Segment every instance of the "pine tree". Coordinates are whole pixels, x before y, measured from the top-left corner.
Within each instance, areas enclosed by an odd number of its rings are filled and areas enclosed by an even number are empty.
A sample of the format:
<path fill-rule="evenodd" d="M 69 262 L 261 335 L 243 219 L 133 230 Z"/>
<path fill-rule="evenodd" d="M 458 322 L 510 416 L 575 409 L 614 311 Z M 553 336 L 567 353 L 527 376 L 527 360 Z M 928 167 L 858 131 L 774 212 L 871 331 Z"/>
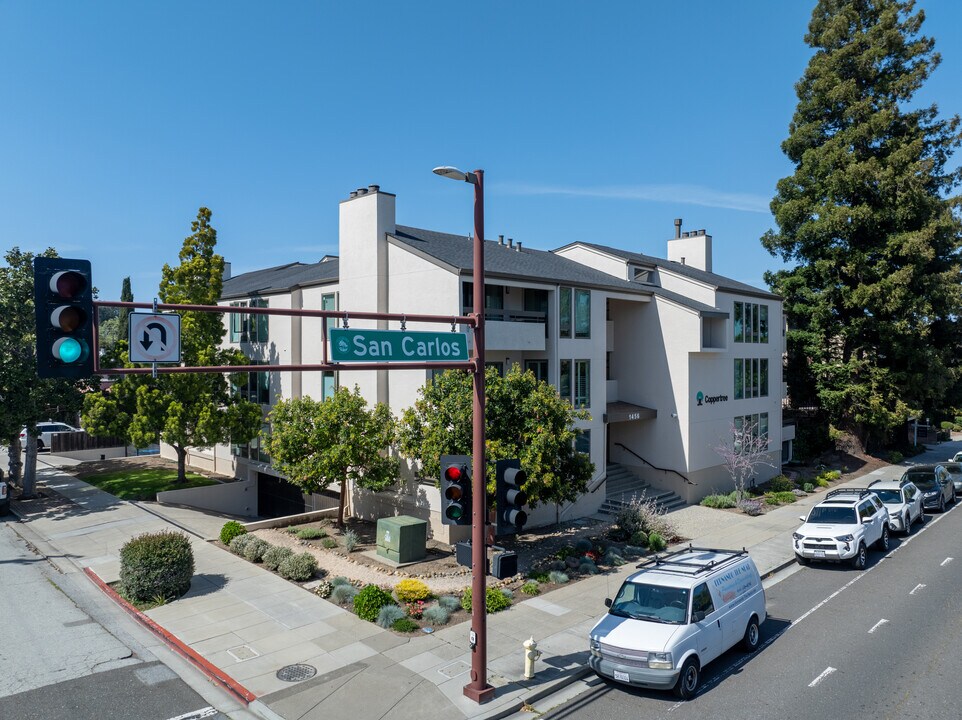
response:
<path fill-rule="evenodd" d="M 961 238 L 957 197 L 950 197 L 962 177 L 962 171 L 945 169 L 948 160 L 960 141 L 959 118 L 939 119 L 936 105 L 921 107 L 911 100 L 940 62 L 933 40 L 920 34 L 924 17 L 911 0 L 819 0 L 804 39 L 815 51 L 797 88 L 798 104 L 782 149 L 795 166 L 794 174 L 779 181 L 771 207 L 778 227 L 761 238 L 765 248 L 795 267 L 766 276 L 773 291 L 784 296 L 788 324 L 789 388 L 794 404 L 821 404 L 835 427 L 851 432 L 864 447 L 884 439 L 913 413 L 939 411 L 957 383 L 959 336 L 955 321 L 960 309 L 959 258 Z"/>

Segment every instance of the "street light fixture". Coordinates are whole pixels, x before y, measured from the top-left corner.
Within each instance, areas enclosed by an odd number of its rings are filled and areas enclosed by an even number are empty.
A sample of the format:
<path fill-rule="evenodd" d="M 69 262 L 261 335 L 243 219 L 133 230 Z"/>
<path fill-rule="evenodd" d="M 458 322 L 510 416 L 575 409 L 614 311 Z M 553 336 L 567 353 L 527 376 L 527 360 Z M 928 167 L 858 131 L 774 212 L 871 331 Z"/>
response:
<path fill-rule="evenodd" d="M 473 391 L 472 506 L 472 614 L 470 641 L 472 651 L 471 682 L 463 688 L 464 695 L 481 704 L 493 698 L 494 688 L 486 682 L 486 556 L 485 529 L 487 518 L 485 467 L 485 418 L 484 309 L 484 236 L 483 171 L 465 172 L 450 166 L 441 166 L 433 169 L 434 174 L 474 185 L 473 291 L 474 343 Z"/>

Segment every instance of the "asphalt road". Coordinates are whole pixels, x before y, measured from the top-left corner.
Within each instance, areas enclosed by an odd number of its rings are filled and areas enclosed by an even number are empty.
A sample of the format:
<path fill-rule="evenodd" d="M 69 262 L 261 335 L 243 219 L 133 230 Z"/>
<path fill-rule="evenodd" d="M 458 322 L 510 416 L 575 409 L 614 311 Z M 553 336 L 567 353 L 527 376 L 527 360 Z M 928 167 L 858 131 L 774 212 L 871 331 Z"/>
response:
<path fill-rule="evenodd" d="M 794 570 L 767 591 L 769 619 L 762 628 L 762 648 L 751 656 L 732 650 L 705 668 L 698 696 L 689 702 L 679 702 L 672 694 L 636 689 L 594 678 L 587 692 L 542 716 L 545 720 L 646 719 L 698 720 L 723 717 L 727 720 L 762 720 L 784 718 L 795 720 L 826 720 L 875 718 L 907 720 L 956 720 L 962 713 L 959 707 L 962 653 L 962 508 L 954 508 L 943 515 L 930 515 L 925 526 L 908 538 L 896 537 L 887 556 L 871 551 L 867 571 L 859 573 L 841 565 L 815 565 Z"/>
<path fill-rule="evenodd" d="M 88 581 L 60 573 L 12 531 L 13 516 L 0 517 L 0 718 L 23 720 L 75 720 L 79 718 L 156 720 L 228 717 L 215 709 L 135 637 L 119 631 L 112 621 L 110 633 L 89 611 L 80 582 Z"/>

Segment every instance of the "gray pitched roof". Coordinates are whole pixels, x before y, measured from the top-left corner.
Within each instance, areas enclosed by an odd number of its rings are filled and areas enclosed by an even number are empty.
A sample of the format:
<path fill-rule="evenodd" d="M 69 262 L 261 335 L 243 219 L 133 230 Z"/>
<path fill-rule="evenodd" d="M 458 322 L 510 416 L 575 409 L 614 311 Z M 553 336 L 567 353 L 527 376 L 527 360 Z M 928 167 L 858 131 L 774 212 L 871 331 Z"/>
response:
<path fill-rule="evenodd" d="M 650 294 L 652 289 L 639 283 L 628 282 L 550 252 L 525 247 L 519 250 L 516 246 L 512 248 L 494 241 L 485 241 L 485 275 L 524 280 L 537 280 L 636 293 Z M 468 237 L 398 225 L 392 238 L 413 252 L 460 273 L 465 273 L 473 270 L 473 241 Z"/>
<path fill-rule="evenodd" d="M 730 317 L 728 312 L 712 306 L 699 302 L 687 297 L 661 287 L 652 285 L 645 283 L 639 283 L 650 290 L 655 295 L 696 311 L 703 317 Z"/>
<path fill-rule="evenodd" d="M 662 268 L 667 270 L 714 287 L 718 290 L 767 298 L 779 299 L 781 297 L 770 292 L 714 273 L 708 272 L 686 265 L 677 262 L 594 243 L 579 242 L 571 244 L 578 244 L 596 249 L 611 255 L 622 258 L 630 262 Z"/>
<path fill-rule="evenodd" d="M 249 272 L 230 278 L 223 283 L 222 299 L 237 298 L 285 292 L 297 287 L 302 287 L 334 282 L 338 280 L 339 260 L 335 258 L 325 261 L 309 264 L 297 262 Z"/>

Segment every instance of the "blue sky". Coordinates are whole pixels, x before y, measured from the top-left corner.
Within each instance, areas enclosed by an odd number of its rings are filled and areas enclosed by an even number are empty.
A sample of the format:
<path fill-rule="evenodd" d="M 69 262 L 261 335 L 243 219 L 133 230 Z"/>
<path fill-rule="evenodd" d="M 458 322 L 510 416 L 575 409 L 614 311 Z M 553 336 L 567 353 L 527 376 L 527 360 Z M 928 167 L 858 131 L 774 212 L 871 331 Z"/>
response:
<path fill-rule="evenodd" d="M 795 106 L 794 88 L 811 54 L 803 41 L 814 0 L 563 2 L 97 2 L 0 0 L 0 250 L 56 248 L 62 256 L 90 259 L 101 299 L 118 299 L 123 276 L 130 276 L 136 301 L 154 298 L 164 262 L 174 265 L 199 206 L 211 207 L 220 251 L 238 273 L 293 261 L 312 262 L 337 251 L 338 204 L 353 189 L 374 183 L 397 195 L 398 223 L 466 235 L 472 228 L 471 189 L 430 174 L 437 164 L 486 170 L 486 236 L 503 234 L 536 249 L 552 249 L 580 239 L 664 257 L 676 216 L 690 229 L 706 228 L 713 237 L 715 272 L 761 287 L 763 271 L 782 266 L 760 246 L 759 237 L 774 224 L 768 209 L 776 181 L 793 170 L 779 149 Z M 962 4 L 952 0 L 920 0 L 943 63 L 917 98 L 938 103 L 943 116 L 962 112 Z"/>

